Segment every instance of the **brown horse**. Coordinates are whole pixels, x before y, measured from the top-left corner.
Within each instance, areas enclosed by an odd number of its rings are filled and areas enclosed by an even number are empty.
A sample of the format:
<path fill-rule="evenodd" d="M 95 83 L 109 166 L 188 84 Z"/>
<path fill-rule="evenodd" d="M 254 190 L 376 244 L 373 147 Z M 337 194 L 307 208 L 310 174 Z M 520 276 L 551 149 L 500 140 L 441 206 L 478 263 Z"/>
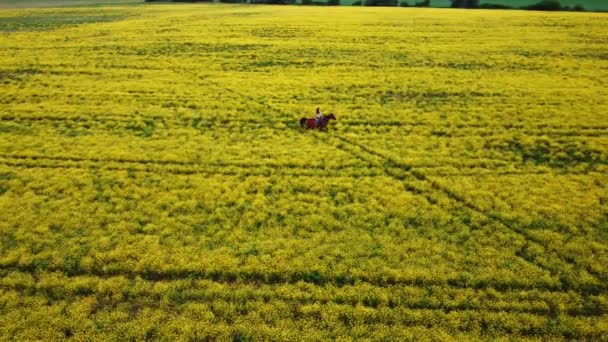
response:
<path fill-rule="evenodd" d="M 312 129 L 327 130 L 327 127 L 329 120 L 336 120 L 335 114 L 331 113 L 322 117 L 319 124 L 317 126 L 316 119 L 314 118 L 308 118 L 304 117 L 300 119 L 300 124 L 301 128 Z"/>

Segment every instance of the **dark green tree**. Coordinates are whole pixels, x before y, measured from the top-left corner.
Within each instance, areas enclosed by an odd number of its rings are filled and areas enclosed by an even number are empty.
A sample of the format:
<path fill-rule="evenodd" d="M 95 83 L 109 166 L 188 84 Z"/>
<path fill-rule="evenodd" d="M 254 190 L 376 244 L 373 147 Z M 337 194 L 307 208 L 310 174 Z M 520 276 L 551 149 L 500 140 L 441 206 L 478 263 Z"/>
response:
<path fill-rule="evenodd" d="M 563 8 L 559 0 L 544 0 L 532 5 L 521 7 L 523 9 L 533 10 L 550 11 L 558 11 L 563 9 Z"/>
<path fill-rule="evenodd" d="M 451 8 L 477 8 L 479 5 L 479 0 L 452 0 Z"/>
<path fill-rule="evenodd" d="M 366 0 L 365 2 L 365 6 L 384 6 L 389 7 L 398 6 L 398 0 Z"/>

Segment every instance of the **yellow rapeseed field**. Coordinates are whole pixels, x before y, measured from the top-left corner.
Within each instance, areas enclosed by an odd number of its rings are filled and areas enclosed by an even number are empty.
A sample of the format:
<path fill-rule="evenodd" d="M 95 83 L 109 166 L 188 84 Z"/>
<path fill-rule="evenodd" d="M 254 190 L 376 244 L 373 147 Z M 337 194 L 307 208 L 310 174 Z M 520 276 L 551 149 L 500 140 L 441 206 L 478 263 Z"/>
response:
<path fill-rule="evenodd" d="M 317 8 L 294 6 L 144 4 L 140 5 L 0 10 L 0 340 L 9 340 L 213 340 L 222 341 L 305 340 L 608 340 L 608 18 L 607 14 L 396 8 Z M 336 114 L 327 132 L 300 130 L 300 117 L 312 117 L 316 108 Z"/>

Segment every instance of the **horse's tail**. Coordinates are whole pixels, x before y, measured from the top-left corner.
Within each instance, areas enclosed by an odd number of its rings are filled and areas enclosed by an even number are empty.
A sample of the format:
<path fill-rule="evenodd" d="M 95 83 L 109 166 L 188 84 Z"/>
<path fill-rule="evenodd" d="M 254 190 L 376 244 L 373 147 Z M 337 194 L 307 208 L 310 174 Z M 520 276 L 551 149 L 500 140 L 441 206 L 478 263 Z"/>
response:
<path fill-rule="evenodd" d="M 300 126 L 303 127 L 306 125 L 307 119 L 306 117 L 302 117 L 300 120 Z"/>

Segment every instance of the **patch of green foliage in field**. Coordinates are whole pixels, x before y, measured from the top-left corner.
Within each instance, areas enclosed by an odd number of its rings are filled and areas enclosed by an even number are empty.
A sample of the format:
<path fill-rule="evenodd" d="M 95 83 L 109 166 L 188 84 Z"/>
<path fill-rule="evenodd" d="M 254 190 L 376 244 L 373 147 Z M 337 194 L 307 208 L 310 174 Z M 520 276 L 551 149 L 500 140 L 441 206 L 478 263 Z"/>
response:
<path fill-rule="evenodd" d="M 77 26 L 83 24 L 87 24 L 108 22 L 122 19 L 122 14 L 116 11 L 108 11 L 88 10 L 55 11 L 49 10 L 31 15 L 2 17 L 2 13 L 0 11 L 0 32 L 4 32 L 30 30 L 47 30 L 67 26 Z"/>

